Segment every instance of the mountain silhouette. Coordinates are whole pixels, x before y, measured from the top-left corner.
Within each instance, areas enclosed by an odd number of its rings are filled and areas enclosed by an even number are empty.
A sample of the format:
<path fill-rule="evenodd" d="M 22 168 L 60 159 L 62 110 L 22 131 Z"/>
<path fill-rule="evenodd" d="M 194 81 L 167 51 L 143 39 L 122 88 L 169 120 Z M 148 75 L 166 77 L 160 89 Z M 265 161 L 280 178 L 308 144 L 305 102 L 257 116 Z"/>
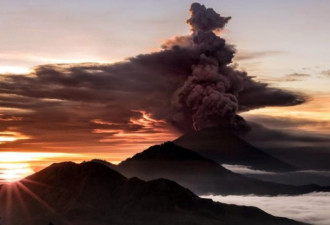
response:
<path fill-rule="evenodd" d="M 108 224 L 115 225 L 166 225 L 170 224 L 179 225 L 198 225 L 233 224 L 241 225 L 245 224 L 266 225 L 294 225 L 303 224 L 291 220 L 272 216 L 255 207 L 246 207 L 216 203 L 211 200 L 200 198 L 187 189 L 172 181 L 161 179 L 146 182 L 136 178 L 128 179 L 112 169 L 100 163 L 88 162 L 77 164 L 70 162 L 64 162 L 51 165 L 45 169 L 16 183 L 0 185 L 0 214 L 2 218 L 2 223 L 8 225 L 43 225 L 51 223 L 55 225 L 104 225 Z"/>
<path fill-rule="evenodd" d="M 288 172 L 297 170 L 297 168 L 270 155 L 262 151 L 248 143 L 232 132 L 215 129 L 204 129 L 206 130 L 188 132 L 174 141 L 174 143 L 185 148 L 190 149 L 201 154 L 202 155 L 215 161 L 222 164 L 244 165 L 253 169 L 276 172 Z"/>
<path fill-rule="evenodd" d="M 330 191 L 330 187 L 324 187 L 316 185 L 295 186 L 269 182 L 262 181 L 231 172 L 214 161 L 206 158 L 195 152 L 179 146 L 171 142 L 167 142 L 163 144 L 154 146 L 124 161 L 117 166 L 118 171 L 128 177 L 138 177 L 142 179 L 149 180 L 160 178 L 166 178 L 177 182 L 183 186 L 188 188 L 199 195 L 212 194 L 247 194 L 270 195 L 277 195 L 282 194 L 291 195 L 295 195 L 307 193 L 315 191 Z"/>

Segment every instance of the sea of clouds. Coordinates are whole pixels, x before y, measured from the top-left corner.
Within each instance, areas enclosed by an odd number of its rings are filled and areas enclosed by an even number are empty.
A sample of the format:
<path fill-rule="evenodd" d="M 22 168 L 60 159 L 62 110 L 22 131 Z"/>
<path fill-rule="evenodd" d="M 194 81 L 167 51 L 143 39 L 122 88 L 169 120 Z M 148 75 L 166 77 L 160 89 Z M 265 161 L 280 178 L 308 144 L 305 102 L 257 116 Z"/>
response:
<path fill-rule="evenodd" d="M 236 196 L 232 195 L 226 196 L 215 195 L 204 196 L 200 196 L 204 198 L 209 198 L 219 202 L 239 205 L 254 206 L 259 208 L 275 216 L 285 217 L 299 221 L 304 222 L 311 224 L 318 225 L 330 225 L 330 193 L 322 192 L 316 192 L 307 194 L 295 196 L 254 196 L 256 195 Z"/>

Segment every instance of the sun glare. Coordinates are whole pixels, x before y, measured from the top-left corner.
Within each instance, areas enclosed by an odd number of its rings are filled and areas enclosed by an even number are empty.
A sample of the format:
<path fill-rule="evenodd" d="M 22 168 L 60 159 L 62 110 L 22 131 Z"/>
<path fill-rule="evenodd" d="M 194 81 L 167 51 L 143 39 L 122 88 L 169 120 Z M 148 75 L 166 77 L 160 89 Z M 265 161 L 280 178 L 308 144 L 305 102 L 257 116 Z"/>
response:
<path fill-rule="evenodd" d="M 14 182 L 19 180 L 22 178 L 34 173 L 34 171 L 30 166 L 28 163 L 0 163 L 0 181 L 5 182 Z"/>
<path fill-rule="evenodd" d="M 39 164 L 43 162 L 50 163 L 57 161 L 58 158 L 64 159 L 72 154 L 60 153 L 56 153 L 22 152 L 0 152 L 0 183 L 14 182 L 34 173 L 35 172 L 35 167 L 31 165 Z"/>

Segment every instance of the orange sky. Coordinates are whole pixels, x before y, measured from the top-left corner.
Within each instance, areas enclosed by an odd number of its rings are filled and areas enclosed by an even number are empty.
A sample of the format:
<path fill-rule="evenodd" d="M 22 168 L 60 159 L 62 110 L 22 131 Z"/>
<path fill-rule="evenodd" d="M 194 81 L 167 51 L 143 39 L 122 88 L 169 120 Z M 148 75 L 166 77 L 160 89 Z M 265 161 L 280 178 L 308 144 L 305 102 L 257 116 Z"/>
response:
<path fill-rule="evenodd" d="M 0 39 L 3 44 L 0 48 L 0 74 L 13 73 L 18 74 L 33 74 L 36 66 L 44 64 L 93 62 L 100 63 L 112 63 L 140 53 L 159 50 L 163 41 L 176 35 L 186 35 L 190 28 L 184 23 L 188 16 L 189 1 L 176 2 L 174 8 L 171 1 L 156 2 L 152 1 L 143 1 L 141 12 L 132 8 L 128 2 L 107 1 L 83 2 L 78 6 L 64 1 L 60 4 L 51 3 L 45 5 L 38 1 L 33 4 L 19 4 L 5 0 L 0 10 L 0 19 L 5 22 L 0 24 L 2 32 Z M 201 1 L 202 3 L 234 18 L 222 34 L 230 43 L 236 45 L 238 52 L 235 62 L 239 68 L 247 71 L 258 80 L 268 82 L 273 86 L 301 92 L 308 96 L 309 100 L 305 104 L 288 107 L 270 107 L 253 110 L 242 114 L 246 119 L 265 116 L 302 121 L 292 129 L 329 134 L 330 116 L 330 93 L 328 89 L 330 83 L 329 68 L 330 46 L 328 42 L 330 35 L 329 18 L 329 4 L 324 2 L 296 1 L 270 1 L 266 4 L 256 0 L 249 1 L 241 0 L 240 5 L 228 0 L 221 1 Z M 94 158 L 100 158 L 116 163 L 152 145 L 174 139 L 181 134 L 163 120 L 154 118 L 145 111 L 137 110 L 137 116 L 132 115 L 128 121 L 129 129 L 121 128 L 121 120 L 117 124 L 106 121 L 100 111 L 100 117 L 91 119 L 87 128 L 81 127 L 81 119 L 90 118 L 89 112 L 78 104 L 71 108 L 69 113 L 76 113 L 77 119 L 71 121 L 75 134 L 65 130 L 58 131 L 48 124 L 38 124 L 38 127 L 51 132 L 39 134 L 31 121 L 27 121 L 24 131 L 18 126 L 24 115 L 32 114 L 31 109 L 40 103 L 22 97 L 20 108 L 14 107 L 9 104 L 0 106 L 0 123 L 3 127 L 0 131 L 0 177 L 10 180 L 27 175 L 53 162 L 68 160 L 82 161 Z M 48 98 L 42 100 L 49 105 L 66 104 L 64 100 Z M 56 118 L 55 112 L 51 121 L 63 128 L 65 124 L 61 123 L 62 118 Z M 2 97 L 1 102 L 14 101 L 17 96 L 7 95 Z M 93 110 L 97 110 L 98 105 L 94 103 Z M 49 113 L 45 105 L 42 109 Z M 33 118 L 41 121 L 45 118 Z M 24 104 L 31 104 L 28 108 Z"/>

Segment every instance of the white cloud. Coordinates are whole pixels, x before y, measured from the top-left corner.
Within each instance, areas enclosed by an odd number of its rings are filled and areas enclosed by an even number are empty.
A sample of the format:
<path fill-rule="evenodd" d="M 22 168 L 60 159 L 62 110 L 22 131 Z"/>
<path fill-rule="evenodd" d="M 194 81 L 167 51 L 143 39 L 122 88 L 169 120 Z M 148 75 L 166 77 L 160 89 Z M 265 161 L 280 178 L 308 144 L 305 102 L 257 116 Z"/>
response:
<path fill-rule="evenodd" d="M 250 167 L 242 165 L 237 165 L 225 164 L 220 165 L 231 171 L 236 173 L 245 174 L 275 174 L 275 173 L 267 171 L 257 170 L 251 169 Z"/>
<path fill-rule="evenodd" d="M 267 181 L 286 184 L 293 185 L 300 185 L 317 184 L 323 186 L 330 186 L 330 171 L 308 170 L 304 170 L 282 173 L 268 172 L 270 171 L 255 170 L 249 167 L 242 165 L 238 165 L 222 164 L 222 166 L 231 171 L 237 173 L 242 174 L 246 176 Z"/>
<path fill-rule="evenodd" d="M 293 173 L 308 174 L 312 174 L 321 175 L 323 176 L 330 177 L 330 171 L 326 171 L 310 170 L 300 170 L 302 171 L 292 172 Z"/>
<path fill-rule="evenodd" d="M 249 195 L 245 196 L 212 196 L 214 195 L 206 196 L 201 196 L 205 198 L 210 198 L 216 201 L 224 203 L 240 205 L 254 206 L 259 208 L 275 216 L 285 217 L 299 221 L 308 223 L 316 225 L 330 225 L 330 193 L 319 192 L 317 193 L 313 193 L 296 196 L 277 196 L 273 197 Z"/>
<path fill-rule="evenodd" d="M 227 169 L 232 171 L 233 172 L 243 174 L 272 174 L 274 175 L 278 173 L 266 171 L 260 170 L 256 170 L 244 165 L 238 165 L 226 164 L 222 164 L 220 165 L 224 167 Z M 330 171 L 312 170 L 301 170 L 297 171 L 284 173 L 279 173 L 282 174 L 313 174 L 325 176 L 330 177 Z"/>

